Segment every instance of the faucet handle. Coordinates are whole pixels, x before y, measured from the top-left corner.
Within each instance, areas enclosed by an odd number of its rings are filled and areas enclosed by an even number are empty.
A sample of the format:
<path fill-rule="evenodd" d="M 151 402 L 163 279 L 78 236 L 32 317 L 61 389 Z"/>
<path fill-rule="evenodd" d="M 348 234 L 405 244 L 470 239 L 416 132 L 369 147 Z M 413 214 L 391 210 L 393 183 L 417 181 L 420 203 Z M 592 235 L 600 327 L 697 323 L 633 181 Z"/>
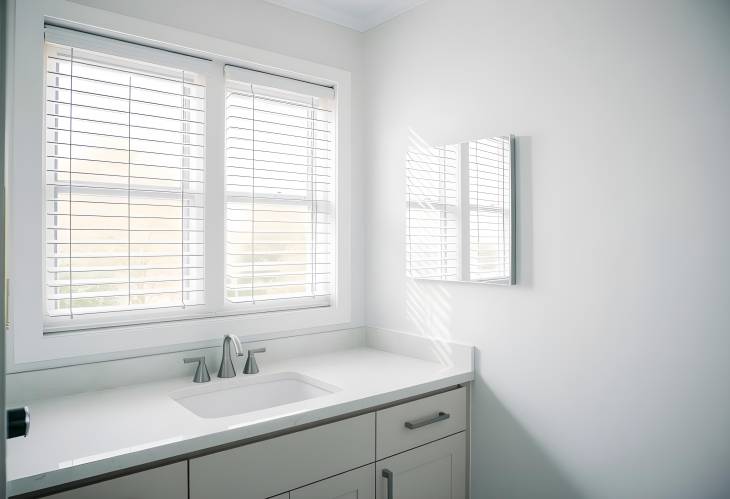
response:
<path fill-rule="evenodd" d="M 259 372 L 259 368 L 254 354 L 266 352 L 266 348 L 257 348 L 255 349 L 249 349 L 247 359 L 244 367 L 243 374 L 255 374 Z"/>
<path fill-rule="evenodd" d="M 198 383 L 210 382 L 210 377 L 209 372 L 206 365 L 206 360 L 204 356 L 198 357 L 184 358 L 184 363 L 190 363 L 197 362 L 198 364 L 194 375 L 193 382 Z"/>

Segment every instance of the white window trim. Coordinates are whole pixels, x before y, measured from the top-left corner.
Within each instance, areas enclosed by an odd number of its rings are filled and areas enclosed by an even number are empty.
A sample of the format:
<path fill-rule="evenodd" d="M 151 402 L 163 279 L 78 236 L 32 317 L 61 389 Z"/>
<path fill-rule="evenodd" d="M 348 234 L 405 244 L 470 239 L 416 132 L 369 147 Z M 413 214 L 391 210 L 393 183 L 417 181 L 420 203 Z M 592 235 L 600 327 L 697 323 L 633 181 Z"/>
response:
<path fill-rule="evenodd" d="M 9 96 L 14 100 L 11 117 L 11 165 L 7 174 L 8 216 L 9 337 L 8 362 L 9 367 L 30 363 L 54 364 L 92 360 L 127 354 L 178 350 L 182 348 L 216 343 L 223 334 L 230 333 L 257 339 L 287 335 L 303 334 L 349 325 L 351 319 L 350 142 L 351 132 L 350 73 L 343 70 L 68 2 L 64 0 L 40 0 L 16 3 L 11 51 L 14 64 L 10 77 Z M 207 72 L 206 196 L 223 198 L 224 80 L 222 65 L 229 64 L 302 80 L 334 86 L 337 94 L 337 146 L 336 209 L 337 237 L 332 304 L 328 307 L 260 312 L 235 309 L 202 313 L 193 319 L 172 314 L 161 322 L 138 325 L 116 325 L 110 322 L 109 327 L 60 333 L 44 334 L 44 305 L 42 295 L 43 160 L 44 28 L 46 22 L 216 61 Z M 206 245 L 210 236 L 223 233 L 224 203 L 206 204 Z M 223 274 L 223 244 L 214 244 L 206 252 L 206 278 L 213 273 Z M 223 289 L 211 286 L 208 290 L 207 303 L 223 303 Z"/>

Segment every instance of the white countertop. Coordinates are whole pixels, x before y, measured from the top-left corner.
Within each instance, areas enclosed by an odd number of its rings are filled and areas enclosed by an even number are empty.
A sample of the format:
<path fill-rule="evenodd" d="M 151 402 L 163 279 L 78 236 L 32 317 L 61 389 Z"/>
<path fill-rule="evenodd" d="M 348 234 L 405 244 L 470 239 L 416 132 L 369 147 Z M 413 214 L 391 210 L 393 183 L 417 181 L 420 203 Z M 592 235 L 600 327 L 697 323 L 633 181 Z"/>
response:
<path fill-rule="evenodd" d="M 441 363 L 392 353 L 365 346 L 318 355 L 287 359 L 261 364 L 261 374 L 296 372 L 341 388 L 337 392 L 295 403 L 228 417 L 204 419 L 187 410 L 170 397 L 171 392 L 193 385 L 191 377 L 181 378 L 35 401 L 31 405 L 31 430 L 28 438 L 18 438 L 7 441 L 7 465 L 8 495 L 15 495 L 196 451 L 356 411 L 473 380 L 472 362 Z M 226 383 L 232 381 L 217 379 L 212 371 L 212 383 Z"/>

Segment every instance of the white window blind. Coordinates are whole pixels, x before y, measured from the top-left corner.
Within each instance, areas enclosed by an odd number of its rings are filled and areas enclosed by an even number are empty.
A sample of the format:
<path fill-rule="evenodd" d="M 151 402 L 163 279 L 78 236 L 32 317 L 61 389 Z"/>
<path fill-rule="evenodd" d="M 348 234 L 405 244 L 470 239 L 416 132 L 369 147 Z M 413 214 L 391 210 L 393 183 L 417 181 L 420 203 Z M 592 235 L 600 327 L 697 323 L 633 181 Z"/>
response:
<path fill-rule="evenodd" d="M 204 182 L 205 88 L 202 77 L 190 71 L 124 58 L 57 42 L 46 34 L 45 172 L 45 296 L 47 316 L 52 320 L 115 314 L 126 317 L 130 312 L 187 307 L 204 303 Z"/>
<path fill-rule="evenodd" d="M 407 272 L 411 277 L 450 280 L 457 279 L 457 255 L 458 249 L 457 228 L 458 222 L 457 213 L 459 162 L 459 145 L 431 147 L 419 140 L 415 140 L 408 152 L 406 172 L 407 188 L 407 252 Z"/>
<path fill-rule="evenodd" d="M 512 273 L 511 234 L 511 141 L 509 136 L 501 136 L 469 142 L 469 279 L 473 281 L 509 281 Z"/>
<path fill-rule="evenodd" d="M 262 306 L 328 306 L 334 280 L 333 247 L 335 211 L 334 206 L 334 91 L 330 88 L 233 67 L 226 67 L 226 162 L 225 297 L 230 304 L 258 304 Z"/>

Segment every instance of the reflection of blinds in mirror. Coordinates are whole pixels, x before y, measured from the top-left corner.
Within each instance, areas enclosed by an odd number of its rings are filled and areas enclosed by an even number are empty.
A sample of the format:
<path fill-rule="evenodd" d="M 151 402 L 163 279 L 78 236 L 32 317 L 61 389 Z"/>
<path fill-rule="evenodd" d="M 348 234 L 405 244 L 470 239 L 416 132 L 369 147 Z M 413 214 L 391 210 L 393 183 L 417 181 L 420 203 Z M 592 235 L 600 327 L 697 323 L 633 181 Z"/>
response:
<path fill-rule="evenodd" d="M 334 240 L 335 97 L 333 89 L 227 66 L 225 164 L 226 219 L 225 295 L 228 302 L 309 307 L 330 305 L 334 277 L 333 258 Z"/>
<path fill-rule="evenodd" d="M 415 278 L 426 278 L 448 280 L 457 280 L 457 197 L 459 166 L 459 145 L 432 147 L 415 138 L 408 152 L 406 173 L 407 181 L 407 234 L 406 261 L 408 275 Z"/>
<path fill-rule="evenodd" d="M 509 283 L 511 279 L 511 195 L 511 142 L 509 136 L 503 136 L 469 142 L 469 279 L 473 281 L 505 281 Z"/>
<path fill-rule="evenodd" d="M 45 227 L 46 312 L 50 316 L 74 316 L 146 309 L 180 308 L 204 303 L 204 156 L 205 90 L 200 77 L 187 71 L 130 60 L 53 43 L 46 43 L 46 186 Z"/>

